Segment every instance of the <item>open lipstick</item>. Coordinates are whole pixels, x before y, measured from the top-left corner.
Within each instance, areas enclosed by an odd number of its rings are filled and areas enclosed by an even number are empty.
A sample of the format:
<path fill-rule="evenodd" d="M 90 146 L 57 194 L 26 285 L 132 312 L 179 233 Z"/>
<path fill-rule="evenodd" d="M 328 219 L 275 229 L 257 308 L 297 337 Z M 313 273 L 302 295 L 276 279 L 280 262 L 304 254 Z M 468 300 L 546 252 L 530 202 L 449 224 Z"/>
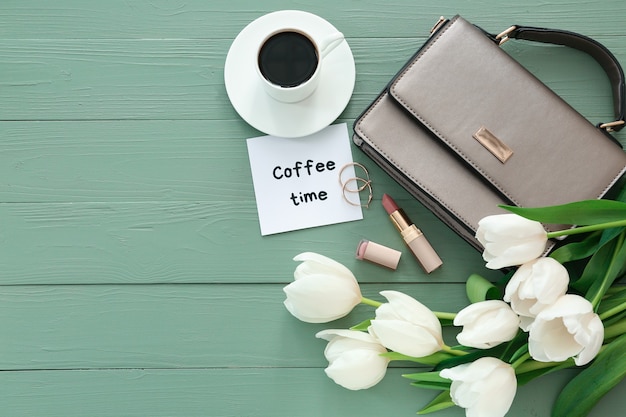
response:
<path fill-rule="evenodd" d="M 420 264 L 426 273 L 429 273 L 441 266 L 443 262 L 434 250 L 420 229 L 417 228 L 409 219 L 404 212 L 389 195 L 384 194 L 382 198 L 382 203 L 391 220 L 401 235 L 405 242 Z"/>

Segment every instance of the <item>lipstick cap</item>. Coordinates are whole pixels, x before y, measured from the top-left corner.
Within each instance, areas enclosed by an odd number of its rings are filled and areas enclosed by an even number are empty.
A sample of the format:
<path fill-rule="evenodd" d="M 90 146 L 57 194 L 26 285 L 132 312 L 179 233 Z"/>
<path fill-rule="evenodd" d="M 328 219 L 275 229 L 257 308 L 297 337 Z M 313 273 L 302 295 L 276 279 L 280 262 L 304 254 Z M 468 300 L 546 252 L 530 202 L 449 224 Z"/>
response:
<path fill-rule="evenodd" d="M 399 262 L 401 256 L 401 252 L 391 248 L 364 239 L 359 242 L 357 247 L 356 258 L 362 260 L 366 260 L 379 265 L 395 270 Z"/>

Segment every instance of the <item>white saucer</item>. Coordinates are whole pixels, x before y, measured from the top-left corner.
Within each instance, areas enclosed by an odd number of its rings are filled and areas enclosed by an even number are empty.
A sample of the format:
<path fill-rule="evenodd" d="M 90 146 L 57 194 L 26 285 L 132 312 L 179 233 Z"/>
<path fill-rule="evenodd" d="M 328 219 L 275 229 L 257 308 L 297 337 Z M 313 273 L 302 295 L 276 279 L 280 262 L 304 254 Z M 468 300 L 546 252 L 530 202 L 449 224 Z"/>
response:
<path fill-rule="evenodd" d="M 342 113 L 349 101 L 353 91 L 355 82 L 355 66 L 353 56 L 347 41 L 343 42 L 325 57 L 321 70 L 321 80 L 313 94 L 304 100 L 296 103 L 282 103 L 270 97 L 264 89 L 256 71 L 256 54 L 260 43 L 266 35 L 287 25 L 298 27 L 308 32 L 316 39 L 321 39 L 337 30 L 334 26 L 319 16 L 301 11 L 286 10 L 271 13 L 258 18 L 246 26 L 233 41 L 226 58 L 224 74 L 226 90 L 232 105 L 241 117 L 252 126 L 266 134 L 282 137 L 301 137 L 315 133 L 329 125 Z"/>

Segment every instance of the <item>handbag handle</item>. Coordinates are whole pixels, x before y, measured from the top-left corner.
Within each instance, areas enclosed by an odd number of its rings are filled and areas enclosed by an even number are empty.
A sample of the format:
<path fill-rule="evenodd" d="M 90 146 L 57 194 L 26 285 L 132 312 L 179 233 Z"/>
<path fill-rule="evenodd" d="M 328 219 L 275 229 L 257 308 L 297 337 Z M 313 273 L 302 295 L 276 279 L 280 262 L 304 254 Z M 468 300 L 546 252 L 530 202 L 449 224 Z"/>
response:
<path fill-rule="evenodd" d="M 586 53 L 596 60 L 604 70 L 608 76 L 612 86 L 614 108 L 616 120 L 612 122 L 598 124 L 598 127 L 608 132 L 619 131 L 625 126 L 626 98 L 626 86 L 624 72 L 619 62 L 611 52 L 602 44 L 586 36 L 574 32 L 525 26 L 512 26 L 503 32 L 492 37 L 501 44 L 512 38 L 567 46 Z"/>

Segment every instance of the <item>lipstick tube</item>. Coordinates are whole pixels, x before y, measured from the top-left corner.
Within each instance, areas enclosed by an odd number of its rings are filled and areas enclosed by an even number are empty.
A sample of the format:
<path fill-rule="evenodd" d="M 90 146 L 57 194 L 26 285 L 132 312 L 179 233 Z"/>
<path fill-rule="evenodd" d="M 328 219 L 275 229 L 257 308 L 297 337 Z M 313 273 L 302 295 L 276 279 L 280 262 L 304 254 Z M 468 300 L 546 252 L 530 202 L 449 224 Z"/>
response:
<path fill-rule="evenodd" d="M 357 247 L 356 258 L 360 260 L 365 260 L 388 268 L 394 270 L 396 270 L 398 264 L 401 256 L 401 252 L 362 238 Z"/>
<path fill-rule="evenodd" d="M 401 235 L 403 239 L 426 273 L 430 273 L 442 265 L 443 262 L 427 240 L 422 231 L 415 226 L 401 208 L 400 209 L 392 198 L 385 193 L 383 196 L 383 205 L 389 215 L 392 222 Z"/>

